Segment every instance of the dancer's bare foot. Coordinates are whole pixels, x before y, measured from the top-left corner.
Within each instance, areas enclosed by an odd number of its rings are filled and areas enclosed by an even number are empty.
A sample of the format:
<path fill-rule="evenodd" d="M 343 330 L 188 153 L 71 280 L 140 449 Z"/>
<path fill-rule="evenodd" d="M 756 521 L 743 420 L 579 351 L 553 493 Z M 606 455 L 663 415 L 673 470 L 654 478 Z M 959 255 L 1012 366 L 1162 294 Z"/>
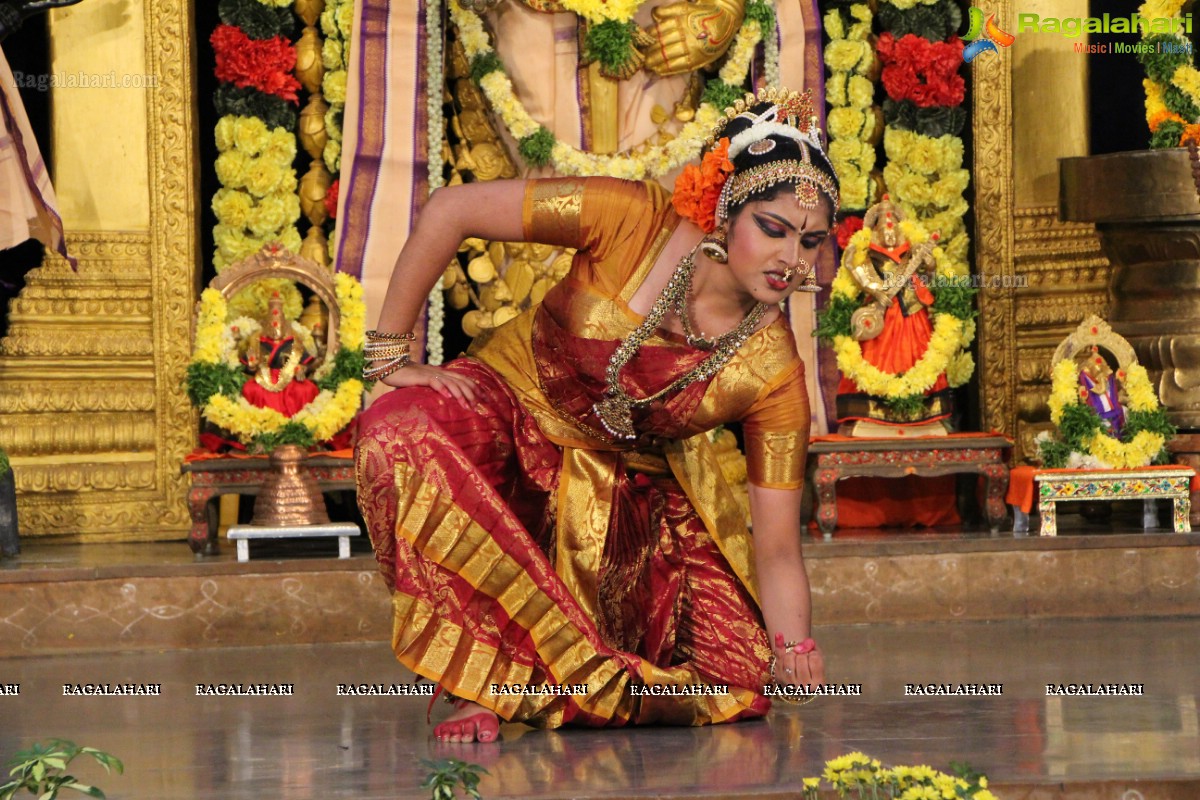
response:
<path fill-rule="evenodd" d="M 455 703 L 456 707 L 449 717 L 434 728 L 434 736 L 438 741 L 459 742 L 494 742 L 498 736 L 499 722 L 498 716 L 492 711 L 474 703 L 459 700 Z"/>

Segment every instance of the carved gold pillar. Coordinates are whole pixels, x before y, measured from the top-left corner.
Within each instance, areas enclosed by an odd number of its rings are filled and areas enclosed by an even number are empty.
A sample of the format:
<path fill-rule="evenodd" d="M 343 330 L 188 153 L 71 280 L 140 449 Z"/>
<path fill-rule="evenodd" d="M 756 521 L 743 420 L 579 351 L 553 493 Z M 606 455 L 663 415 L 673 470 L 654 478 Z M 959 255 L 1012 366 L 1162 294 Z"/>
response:
<path fill-rule="evenodd" d="M 197 421 L 181 389 L 190 349 L 190 320 L 198 276 L 196 246 L 195 114 L 191 13 L 184 0 L 149 0 L 145 4 L 96 0 L 53 13 L 50 24 L 52 70 L 59 77 L 75 76 L 75 85 L 53 89 L 53 172 L 70 251 L 80 259 L 78 273 L 54 256 L 27 277 L 27 285 L 11 307 L 9 336 L 0 343 L 0 443 L 10 454 L 15 470 L 22 535 L 82 540 L 140 540 L 185 534 L 188 527 L 184 480 L 178 472 L 182 458 L 195 444 Z"/>
<path fill-rule="evenodd" d="M 1033 452 L 1032 438 L 1049 426 L 1050 359 L 1056 345 L 1089 313 L 1105 314 L 1109 268 L 1092 225 L 1060 222 L 1057 218 L 1058 158 L 1088 154 L 1087 66 L 1090 56 L 1073 52 L 1076 40 L 1051 33 L 1022 33 L 1010 48 L 977 57 L 972 63 L 976 233 L 976 269 L 985 280 L 980 290 L 979 378 L 982 425 L 1015 437 L 1018 462 Z M 1002 28 L 1015 33 L 1016 11 L 1063 18 L 1088 16 L 1087 0 L 1030 0 L 1017 7 L 1012 0 L 976 4 L 988 15 L 995 13 Z"/>

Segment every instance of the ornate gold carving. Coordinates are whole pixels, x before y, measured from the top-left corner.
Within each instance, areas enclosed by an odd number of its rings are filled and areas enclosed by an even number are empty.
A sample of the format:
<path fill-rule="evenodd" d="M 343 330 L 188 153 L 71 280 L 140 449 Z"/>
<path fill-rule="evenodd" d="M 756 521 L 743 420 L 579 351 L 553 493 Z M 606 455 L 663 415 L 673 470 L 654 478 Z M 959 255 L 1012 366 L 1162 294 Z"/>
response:
<path fill-rule="evenodd" d="M 1011 126 L 1011 58 L 987 58 L 972 63 L 975 166 L 976 266 L 981 276 L 1013 275 L 1013 233 L 1011 221 L 1014 204 L 1012 183 L 1013 149 Z M 1016 427 L 1013 393 L 1014 357 L 1013 305 L 1010 294 L 985 288 L 979 292 L 979 354 L 981 367 L 978 371 L 982 424 L 984 429 L 1013 433 Z M 1012 24 L 1012 0 L 999 0 L 989 11 L 994 13 L 1001 27 Z"/>
<path fill-rule="evenodd" d="M 6 447 L 13 452 L 28 456 L 58 453 L 113 452 L 153 452 L 155 440 L 155 428 L 153 415 L 113 412 L 101 413 L 90 410 L 85 413 L 28 413 L 7 415 L 5 421 L 12 424 L 13 430 L 5 435 Z"/>
<path fill-rule="evenodd" d="M 195 219 L 194 126 L 190 7 L 184 0 L 148 0 L 144 46 L 146 72 L 157 76 L 157 86 L 147 94 L 150 232 L 68 231 L 69 249 L 81 261 L 78 273 L 53 253 L 27 277 L 27 285 L 14 304 L 9 337 L 0 344 L 0 446 L 9 447 L 15 469 L 23 534 L 60 536 L 79 541 L 145 540 L 169 534 L 186 535 L 190 522 L 180 462 L 195 445 L 197 420 L 182 389 L 190 350 L 189 332 L 197 265 Z"/>

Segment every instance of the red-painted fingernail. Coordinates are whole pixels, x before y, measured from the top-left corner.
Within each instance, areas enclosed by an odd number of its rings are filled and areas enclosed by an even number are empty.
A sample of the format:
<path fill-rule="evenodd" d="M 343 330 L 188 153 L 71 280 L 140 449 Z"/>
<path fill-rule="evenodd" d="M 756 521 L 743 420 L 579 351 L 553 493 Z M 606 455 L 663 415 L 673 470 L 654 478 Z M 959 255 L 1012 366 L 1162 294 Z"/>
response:
<path fill-rule="evenodd" d="M 785 639 L 782 633 L 775 633 L 775 645 L 778 647 L 782 647 L 785 643 Z"/>

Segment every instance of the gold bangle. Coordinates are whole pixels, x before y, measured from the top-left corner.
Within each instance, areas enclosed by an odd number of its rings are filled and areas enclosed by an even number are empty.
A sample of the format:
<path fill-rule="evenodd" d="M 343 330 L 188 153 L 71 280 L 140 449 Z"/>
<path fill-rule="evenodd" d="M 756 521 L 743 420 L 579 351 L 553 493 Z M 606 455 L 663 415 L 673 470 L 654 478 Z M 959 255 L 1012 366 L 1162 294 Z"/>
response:
<path fill-rule="evenodd" d="M 383 332 L 375 330 L 370 330 L 365 333 L 368 340 L 377 341 L 383 340 L 388 341 L 404 340 L 409 341 L 414 341 L 416 337 L 414 332 L 401 333 Z"/>
<path fill-rule="evenodd" d="M 363 375 L 364 380 L 371 381 L 377 381 L 390 375 L 409 364 L 409 359 L 406 355 L 392 360 L 387 363 L 377 367 L 372 367 L 364 370 Z"/>
<path fill-rule="evenodd" d="M 410 348 L 406 345 L 392 345 L 389 346 L 364 347 L 364 356 L 369 361 L 374 361 L 387 360 L 395 358 L 406 357 L 410 355 Z"/>

